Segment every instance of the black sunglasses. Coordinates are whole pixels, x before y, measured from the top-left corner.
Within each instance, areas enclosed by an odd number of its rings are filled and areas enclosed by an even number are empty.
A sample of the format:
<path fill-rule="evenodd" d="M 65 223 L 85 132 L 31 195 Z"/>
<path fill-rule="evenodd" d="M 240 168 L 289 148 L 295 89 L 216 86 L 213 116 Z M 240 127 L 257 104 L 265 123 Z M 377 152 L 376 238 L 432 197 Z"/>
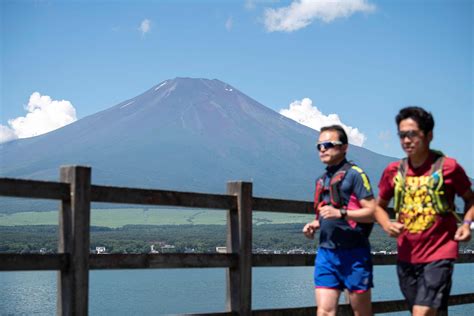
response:
<path fill-rule="evenodd" d="M 340 141 L 324 141 L 326 142 L 317 143 L 316 146 L 319 152 L 322 148 L 327 149 L 333 148 L 334 147 L 338 145 L 342 145 L 344 144 Z"/>
<path fill-rule="evenodd" d="M 400 139 L 404 139 L 405 137 L 409 137 L 407 138 L 412 139 L 418 136 L 419 136 L 419 131 L 411 130 L 407 130 L 409 131 L 400 131 L 399 130 L 398 135 Z"/>

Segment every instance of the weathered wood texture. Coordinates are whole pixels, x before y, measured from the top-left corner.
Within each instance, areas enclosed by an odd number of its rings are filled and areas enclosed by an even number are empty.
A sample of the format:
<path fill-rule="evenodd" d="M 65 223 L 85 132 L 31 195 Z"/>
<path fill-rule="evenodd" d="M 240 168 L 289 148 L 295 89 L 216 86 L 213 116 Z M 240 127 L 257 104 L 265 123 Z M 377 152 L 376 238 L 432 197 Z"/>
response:
<path fill-rule="evenodd" d="M 235 268 L 238 266 L 238 253 L 234 254 L 214 254 L 194 253 L 190 254 L 179 253 L 175 254 L 89 254 L 89 269 L 134 269 L 157 268 Z M 0 271 L 57 270 L 66 269 L 69 264 L 69 255 L 64 253 L 58 254 L 0 254 Z M 258 268 L 263 267 L 281 267 L 314 266 L 315 254 L 252 254 L 252 267 Z M 391 265 L 396 264 L 396 259 L 395 255 L 373 255 L 373 265 Z M 474 263 L 474 255 L 468 254 L 461 254 L 456 264 L 470 263 Z"/>
<path fill-rule="evenodd" d="M 86 167 L 61 167 L 60 182 L 55 182 L 0 178 L 0 196 L 54 199 L 61 200 L 61 210 L 59 218 L 59 231 L 58 254 L 0 254 L 0 271 L 39 270 L 58 270 L 58 292 L 57 309 L 58 315 L 88 315 L 88 282 L 90 269 L 186 268 L 228 268 L 227 279 L 227 295 L 226 312 L 192 315 L 315 315 L 316 307 L 310 307 L 258 310 L 252 310 L 251 299 L 252 267 L 301 266 L 314 266 L 315 255 L 276 255 L 252 254 L 252 210 L 290 213 L 313 214 L 313 203 L 309 202 L 252 197 L 252 183 L 234 182 L 228 183 L 226 195 L 100 186 L 90 184 L 91 170 Z M 90 223 L 90 201 L 115 203 L 160 205 L 218 209 L 227 210 L 227 254 L 103 254 L 97 255 L 89 253 Z M 405 311 L 409 308 L 403 300 L 374 302 L 373 306 L 374 314 Z M 449 305 L 470 304 L 474 303 L 474 293 L 451 295 Z M 373 265 L 396 265 L 396 255 L 373 255 Z M 474 263 L 474 254 L 461 254 L 456 263 Z M 349 305 L 340 305 L 338 315 L 350 315 L 351 311 Z M 393 209 L 388 209 L 390 216 L 394 217 Z"/>
<path fill-rule="evenodd" d="M 44 199 L 53 199 L 60 200 L 68 198 L 69 194 L 69 185 L 64 183 L 44 181 L 29 180 L 5 178 L 0 178 L 0 196 L 31 198 Z"/>
<path fill-rule="evenodd" d="M 0 271 L 24 271 L 55 270 L 63 270 L 67 268 L 69 264 L 69 254 L 8 254 L 2 253 L 0 256 Z"/>
<path fill-rule="evenodd" d="M 227 195 L 212 194 L 185 192 L 146 189 L 134 188 L 127 188 L 104 186 L 92 185 L 91 190 L 91 198 L 93 202 L 102 202 L 128 204 L 138 204 L 175 206 L 188 207 L 204 208 L 228 210 L 229 209 L 236 209 L 236 201 L 235 197 Z"/>
<path fill-rule="evenodd" d="M 89 260 L 90 269 L 134 269 L 157 268 L 221 268 L 226 267 L 237 268 L 237 254 L 186 254 L 178 253 L 176 254 L 91 254 Z"/>
<path fill-rule="evenodd" d="M 315 214 L 314 213 L 313 203 L 304 201 L 287 200 L 264 198 L 254 197 L 252 203 L 252 207 L 254 211 L 280 212 L 287 213 Z"/>
<path fill-rule="evenodd" d="M 252 265 L 255 267 L 272 267 L 295 266 L 314 266 L 315 259 L 316 255 L 312 254 L 260 254 L 252 254 Z"/>
<path fill-rule="evenodd" d="M 254 254 L 252 256 L 252 263 L 254 267 L 266 267 L 289 266 L 312 266 L 314 265 L 316 254 Z M 373 255 L 373 265 L 391 265 L 396 264 L 396 255 Z M 470 262 L 474 262 L 474 257 L 473 255 Z"/>
<path fill-rule="evenodd" d="M 227 247 L 229 253 L 238 254 L 238 262 L 237 267 L 228 269 L 226 276 L 227 282 L 227 287 L 226 304 L 227 310 L 245 316 L 251 314 L 252 262 L 252 184 L 245 182 L 230 182 L 227 187 L 227 193 L 230 195 L 235 195 L 237 199 L 237 213 L 228 210 L 228 224 Z"/>
<path fill-rule="evenodd" d="M 76 316 L 88 315 L 89 264 L 90 208 L 91 169 L 86 167 L 62 167 L 60 171 L 60 176 L 61 182 L 69 183 L 70 187 L 70 198 L 62 201 L 62 211 L 60 216 L 59 237 L 59 253 L 70 253 L 70 263 L 67 268 L 58 272 L 58 282 L 57 311 L 58 315 L 78 315 Z"/>

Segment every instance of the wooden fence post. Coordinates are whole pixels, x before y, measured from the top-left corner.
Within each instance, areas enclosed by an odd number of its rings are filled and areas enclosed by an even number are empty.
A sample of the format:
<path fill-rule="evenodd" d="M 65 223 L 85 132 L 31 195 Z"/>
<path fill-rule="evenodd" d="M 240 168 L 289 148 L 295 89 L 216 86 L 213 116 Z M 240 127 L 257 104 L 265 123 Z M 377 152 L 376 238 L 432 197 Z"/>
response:
<path fill-rule="evenodd" d="M 69 255 L 69 263 L 66 269 L 58 272 L 57 299 L 57 314 L 62 316 L 69 315 L 83 316 L 88 315 L 89 259 L 90 233 L 90 211 L 91 171 L 90 167 L 70 166 L 60 168 L 60 182 L 65 182 L 70 184 L 70 199 L 62 201 L 59 217 L 59 240 L 58 253 L 65 253 Z"/>
<path fill-rule="evenodd" d="M 238 263 L 237 267 L 228 269 L 226 277 L 227 281 L 226 305 L 227 310 L 241 315 L 251 315 L 252 305 L 251 307 L 252 269 L 252 183 L 246 182 L 229 182 L 227 185 L 227 194 L 237 196 L 237 210 L 229 210 L 227 217 L 227 253 L 238 254 Z"/>

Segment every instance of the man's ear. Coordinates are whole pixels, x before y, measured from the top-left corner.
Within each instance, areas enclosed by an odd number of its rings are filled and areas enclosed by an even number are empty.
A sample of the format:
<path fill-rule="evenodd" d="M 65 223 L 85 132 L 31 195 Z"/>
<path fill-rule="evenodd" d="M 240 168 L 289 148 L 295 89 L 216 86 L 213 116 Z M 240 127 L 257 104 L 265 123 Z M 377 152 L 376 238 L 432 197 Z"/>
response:
<path fill-rule="evenodd" d="M 433 139 L 433 131 L 429 131 L 431 132 L 429 132 L 428 131 L 427 138 L 430 143 Z"/>
<path fill-rule="evenodd" d="M 348 146 L 348 144 L 344 144 L 343 146 L 342 144 L 342 148 L 345 153 L 347 152 L 349 144 Z"/>

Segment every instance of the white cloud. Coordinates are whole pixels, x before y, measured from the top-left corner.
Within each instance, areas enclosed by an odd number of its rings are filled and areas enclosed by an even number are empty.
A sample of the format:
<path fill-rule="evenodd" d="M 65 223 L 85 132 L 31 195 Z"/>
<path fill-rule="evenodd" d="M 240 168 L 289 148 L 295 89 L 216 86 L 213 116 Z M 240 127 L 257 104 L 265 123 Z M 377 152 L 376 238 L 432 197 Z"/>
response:
<path fill-rule="evenodd" d="M 143 37 L 146 33 L 150 32 L 151 28 L 151 21 L 148 19 L 144 19 L 141 23 L 139 29 Z"/>
<path fill-rule="evenodd" d="M 0 144 L 8 141 L 13 140 L 18 138 L 14 131 L 10 128 L 6 126 L 2 125 L 0 125 Z"/>
<path fill-rule="evenodd" d="M 318 131 L 320 131 L 321 127 L 336 124 L 341 125 L 345 130 L 348 136 L 350 143 L 362 147 L 367 137 L 356 128 L 343 124 L 337 114 L 324 115 L 317 107 L 312 105 L 312 100 L 308 98 L 305 98 L 300 101 L 298 100 L 291 103 L 288 109 L 281 109 L 279 113 L 301 124 L 309 127 Z"/>
<path fill-rule="evenodd" d="M 52 98 L 46 95 L 42 96 L 39 92 L 34 92 L 30 97 L 29 102 L 25 109 L 28 113 L 23 117 L 19 117 L 8 120 L 8 126 L 0 125 L 0 143 L 19 138 L 27 138 L 43 134 L 54 130 L 71 123 L 77 120 L 76 111 L 72 104 L 68 101 L 64 100 L 59 101 L 50 99 Z"/>
<path fill-rule="evenodd" d="M 289 6 L 276 9 L 269 8 L 265 9 L 264 16 L 264 21 L 266 29 L 271 32 L 275 31 L 292 32 L 310 25 L 315 20 L 320 20 L 328 24 L 337 18 L 348 17 L 355 13 L 359 12 L 370 13 L 375 11 L 375 5 L 369 3 L 368 0 L 294 0 Z"/>
<path fill-rule="evenodd" d="M 226 20 L 225 27 L 228 30 L 226 31 L 231 31 L 231 30 L 233 26 L 233 21 L 232 17 L 230 17 Z"/>

